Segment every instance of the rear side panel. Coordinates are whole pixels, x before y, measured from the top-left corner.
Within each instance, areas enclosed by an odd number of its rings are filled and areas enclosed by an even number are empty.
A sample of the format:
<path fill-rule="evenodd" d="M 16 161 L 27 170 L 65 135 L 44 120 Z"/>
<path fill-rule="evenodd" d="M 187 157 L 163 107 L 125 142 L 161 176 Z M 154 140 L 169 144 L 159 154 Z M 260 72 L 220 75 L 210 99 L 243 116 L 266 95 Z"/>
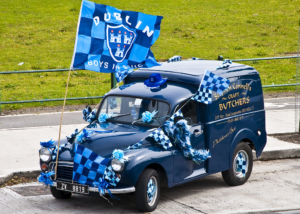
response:
<path fill-rule="evenodd" d="M 262 90 L 259 75 L 250 75 L 248 76 L 237 77 L 229 79 L 231 80 L 230 87 L 221 96 L 217 93 L 213 93 L 213 103 L 210 105 L 203 106 L 205 114 L 206 133 L 205 138 L 212 156 L 208 161 L 208 173 L 212 173 L 226 170 L 230 168 L 231 157 L 236 146 L 241 140 L 247 140 L 253 142 L 256 148 L 258 156 L 260 155 L 266 143 L 265 116 Z"/>

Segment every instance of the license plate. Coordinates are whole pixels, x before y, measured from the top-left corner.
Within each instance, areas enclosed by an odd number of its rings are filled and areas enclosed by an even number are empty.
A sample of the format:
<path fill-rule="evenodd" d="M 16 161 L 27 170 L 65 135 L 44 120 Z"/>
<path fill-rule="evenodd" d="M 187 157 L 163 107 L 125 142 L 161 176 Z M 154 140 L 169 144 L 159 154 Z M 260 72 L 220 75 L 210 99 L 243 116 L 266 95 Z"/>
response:
<path fill-rule="evenodd" d="M 56 188 L 60 190 L 68 191 L 76 193 L 85 194 L 89 194 L 89 189 L 88 185 L 84 185 L 76 184 L 66 183 L 57 181 L 57 186 Z"/>

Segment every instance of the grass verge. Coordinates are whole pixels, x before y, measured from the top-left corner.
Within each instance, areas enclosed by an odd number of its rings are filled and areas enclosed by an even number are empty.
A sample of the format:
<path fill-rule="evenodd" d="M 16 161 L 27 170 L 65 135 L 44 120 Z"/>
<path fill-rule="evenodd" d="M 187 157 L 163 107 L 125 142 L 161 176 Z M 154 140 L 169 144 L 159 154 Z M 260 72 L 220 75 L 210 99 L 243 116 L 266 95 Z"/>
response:
<path fill-rule="evenodd" d="M 174 55 L 180 55 L 184 58 L 198 57 L 206 59 L 216 59 L 218 55 L 222 55 L 226 58 L 233 59 L 279 56 L 296 54 L 300 11 L 299 6 L 300 0 L 282 1 L 276 0 L 228 1 L 188 0 L 168 1 L 142 0 L 133 2 L 127 1 L 95 0 L 95 2 L 110 5 L 120 9 L 137 11 L 164 16 L 162 23 L 160 39 L 153 45 L 152 50 L 159 61 L 163 61 Z M 56 0 L 49 1 L 27 0 L 2 0 L 0 7 L 0 71 L 68 68 L 71 61 L 81 0 L 60 1 Z M 55 73 L 47 73 L 0 75 L 1 101 L 60 98 L 64 97 L 65 88 L 67 77 L 67 72 L 59 72 Z M 89 71 L 80 71 L 76 73 L 72 73 L 68 97 L 95 96 L 100 96 L 106 93 L 110 88 L 110 75 L 97 73 Z M 246 62 L 244 63 L 254 67 L 260 72 L 263 85 L 295 83 L 296 59 L 278 60 Z M 45 102 L 40 103 L 3 105 L 3 109 L 12 109 L 28 107 L 61 105 L 63 102 Z M 67 104 L 80 104 L 85 103 L 94 104 L 99 100 L 81 100 L 79 101 L 68 101 Z M 276 91 L 281 89 L 274 88 L 269 90 Z"/>

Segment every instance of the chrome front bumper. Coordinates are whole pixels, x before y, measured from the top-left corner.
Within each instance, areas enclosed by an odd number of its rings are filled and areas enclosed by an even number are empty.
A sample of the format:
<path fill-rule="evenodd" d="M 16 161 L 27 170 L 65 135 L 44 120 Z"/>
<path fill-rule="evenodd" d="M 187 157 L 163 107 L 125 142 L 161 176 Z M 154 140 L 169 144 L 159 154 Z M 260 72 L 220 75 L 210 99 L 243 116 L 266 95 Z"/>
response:
<path fill-rule="evenodd" d="M 135 187 L 129 187 L 127 188 L 113 189 L 109 189 L 112 194 L 123 194 L 135 192 Z M 98 189 L 98 188 L 93 187 L 89 187 L 89 191 L 92 192 L 99 192 Z M 53 186 L 56 187 L 57 185 L 57 183 L 55 182 L 53 182 Z M 108 192 L 106 189 L 106 193 L 108 194 Z"/>

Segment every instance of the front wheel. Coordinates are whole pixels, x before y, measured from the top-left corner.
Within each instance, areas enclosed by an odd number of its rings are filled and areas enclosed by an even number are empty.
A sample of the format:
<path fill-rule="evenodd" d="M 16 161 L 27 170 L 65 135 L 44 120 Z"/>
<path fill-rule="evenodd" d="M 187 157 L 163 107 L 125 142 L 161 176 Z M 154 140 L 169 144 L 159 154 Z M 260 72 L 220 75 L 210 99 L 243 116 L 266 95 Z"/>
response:
<path fill-rule="evenodd" d="M 222 176 L 224 180 L 228 185 L 235 186 L 241 185 L 243 184 L 247 181 L 251 174 L 253 165 L 253 158 L 252 151 L 249 145 L 245 142 L 240 142 L 237 146 L 234 152 L 232 163 L 232 165 L 230 169 L 222 172 Z"/>
<path fill-rule="evenodd" d="M 145 169 L 141 175 L 136 185 L 135 198 L 135 203 L 138 210 L 144 212 L 150 212 L 156 209 L 159 200 L 160 194 L 160 181 L 159 176 L 156 170 L 152 169 Z"/>

